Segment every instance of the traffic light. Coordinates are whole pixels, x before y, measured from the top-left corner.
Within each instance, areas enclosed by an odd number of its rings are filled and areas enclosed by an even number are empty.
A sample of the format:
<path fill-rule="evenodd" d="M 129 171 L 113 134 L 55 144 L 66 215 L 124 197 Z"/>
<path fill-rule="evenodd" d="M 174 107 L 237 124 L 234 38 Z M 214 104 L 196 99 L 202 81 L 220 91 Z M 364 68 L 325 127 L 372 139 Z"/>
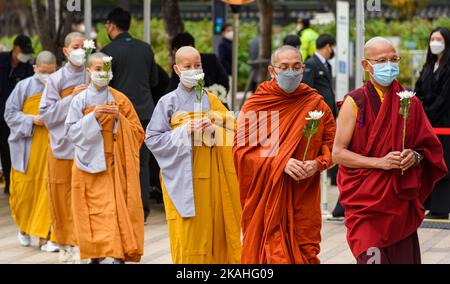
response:
<path fill-rule="evenodd" d="M 226 4 L 223 2 L 219 0 L 212 0 L 213 2 L 213 27 L 214 31 L 213 31 L 215 35 L 220 35 L 222 26 L 226 23 Z"/>

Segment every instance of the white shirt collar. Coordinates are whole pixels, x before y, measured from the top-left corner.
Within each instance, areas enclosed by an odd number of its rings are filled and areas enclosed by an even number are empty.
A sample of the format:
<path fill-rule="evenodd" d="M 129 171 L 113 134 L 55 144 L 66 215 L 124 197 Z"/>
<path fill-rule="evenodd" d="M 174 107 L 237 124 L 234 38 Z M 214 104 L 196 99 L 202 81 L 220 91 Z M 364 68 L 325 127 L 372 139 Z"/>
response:
<path fill-rule="evenodd" d="M 320 60 L 323 64 L 326 64 L 327 60 L 319 53 L 316 51 L 315 54 Z"/>

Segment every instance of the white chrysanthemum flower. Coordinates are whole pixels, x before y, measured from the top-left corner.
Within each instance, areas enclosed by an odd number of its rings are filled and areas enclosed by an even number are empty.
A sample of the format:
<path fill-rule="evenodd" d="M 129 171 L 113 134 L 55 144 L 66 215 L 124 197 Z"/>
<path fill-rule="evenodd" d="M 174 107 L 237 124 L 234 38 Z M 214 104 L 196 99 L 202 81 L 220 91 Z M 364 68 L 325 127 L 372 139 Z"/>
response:
<path fill-rule="evenodd" d="M 112 59 L 114 59 L 110 56 L 106 57 L 103 57 L 103 61 L 104 63 L 108 63 L 112 62 Z"/>
<path fill-rule="evenodd" d="M 228 95 L 226 90 L 225 87 L 219 84 L 214 84 L 205 89 L 214 94 L 223 102 L 227 102 L 227 95 Z"/>
<path fill-rule="evenodd" d="M 196 77 L 194 77 L 196 81 L 199 81 L 204 79 L 205 74 L 203 73 L 199 74 L 194 76 Z"/>
<path fill-rule="evenodd" d="M 95 46 L 95 42 L 92 40 L 84 40 L 83 48 L 86 49 L 93 49 L 97 48 Z"/>
<path fill-rule="evenodd" d="M 312 111 L 308 112 L 308 113 L 310 117 L 307 117 L 306 120 L 318 120 L 322 118 L 324 114 L 325 113 L 321 111 L 317 111 L 316 110 Z"/>
<path fill-rule="evenodd" d="M 409 91 L 401 91 L 403 92 L 398 92 L 397 94 L 400 98 L 400 100 L 407 99 L 409 99 L 415 96 L 416 94 L 415 92 Z"/>

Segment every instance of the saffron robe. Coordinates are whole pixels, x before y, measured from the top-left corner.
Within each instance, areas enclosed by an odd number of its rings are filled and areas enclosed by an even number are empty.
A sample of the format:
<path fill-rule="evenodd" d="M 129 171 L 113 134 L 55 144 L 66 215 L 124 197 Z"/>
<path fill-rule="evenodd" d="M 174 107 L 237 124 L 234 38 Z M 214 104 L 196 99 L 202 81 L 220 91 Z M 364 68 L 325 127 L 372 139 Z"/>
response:
<path fill-rule="evenodd" d="M 48 196 L 46 188 L 46 173 L 48 138 L 48 132 L 45 127 L 34 125 L 34 116 L 38 114 L 41 94 L 45 86 L 34 76 L 17 83 L 16 87 L 7 100 L 5 111 L 5 120 L 11 130 L 9 141 L 11 152 L 12 165 L 10 187 L 10 206 L 11 214 L 20 231 L 30 235 L 46 239 L 49 235 L 51 222 L 48 201 Z"/>
<path fill-rule="evenodd" d="M 72 143 L 67 139 L 64 126 L 70 104 L 74 96 L 72 94 L 75 87 L 87 82 L 88 78 L 84 68 L 75 69 L 70 63 L 68 63 L 50 76 L 43 93 L 40 105 L 39 113 L 50 134 L 50 144 L 48 148 L 47 165 L 48 184 L 47 185 L 52 223 L 52 234 L 54 234 L 56 243 L 62 245 L 75 245 L 76 241 L 74 233 L 71 197 L 71 177 L 74 151 Z"/>
<path fill-rule="evenodd" d="M 162 176 L 161 180 L 167 221 L 169 226 L 169 233 L 172 257 L 172 261 L 177 264 L 239 264 L 241 251 L 240 231 L 241 209 L 239 205 L 239 194 L 237 181 L 232 159 L 232 149 L 235 121 L 217 97 L 211 94 L 203 94 L 201 111 L 194 112 L 197 98 L 194 91 L 188 92 L 180 85 L 177 89 L 161 98 L 156 107 L 151 121 L 147 129 L 146 138 L 146 144 L 153 153 L 162 171 Z M 205 139 L 202 143 L 193 143 L 187 132 L 187 122 L 193 119 L 199 119 L 208 115 L 214 123 L 215 133 L 215 142 L 211 143 Z M 178 183 L 186 186 L 173 186 Z"/>
<path fill-rule="evenodd" d="M 320 172 L 332 165 L 331 151 L 335 134 L 335 122 L 331 111 L 321 95 L 315 90 L 302 83 L 292 94 L 286 94 L 274 80 L 261 84 L 244 105 L 238 119 L 238 126 L 234 149 L 234 160 L 239 182 L 241 202 L 243 208 L 242 227 L 243 233 L 242 264 L 284 264 L 319 263 L 321 219 L 320 196 Z M 305 160 L 315 160 L 318 164 L 318 172 L 311 177 L 297 182 L 283 171 L 290 158 L 302 160 L 308 140 L 303 134 L 303 129 L 307 122 L 308 112 L 314 110 L 325 112 L 319 124 L 317 133 L 312 138 Z M 259 133 L 257 143 L 251 143 Z M 267 126 L 268 130 L 261 136 Z"/>
<path fill-rule="evenodd" d="M 144 137 L 144 131 L 132 104 L 126 96 L 112 88 L 104 88 L 100 92 L 91 84 L 88 88 L 73 99 L 69 111 L 66 122 L 67 137 L 75 147 L 75 162 L 73 166 L 72 181 L 72 201 L 75 231 L 82 259 L 91 258 L 103 258 L 110 257 L 127 261 L 139 262 L 143 254 L 144 236 L 144 218 L 140 192 L 139 171 L 139 153 Z M 112 115 L 102 114 L 99 119 L 95 119 L 94 112 L 95 106 L 101 104 L 113 104 L 119 107 L 120 116 L 117 121 Z"/>

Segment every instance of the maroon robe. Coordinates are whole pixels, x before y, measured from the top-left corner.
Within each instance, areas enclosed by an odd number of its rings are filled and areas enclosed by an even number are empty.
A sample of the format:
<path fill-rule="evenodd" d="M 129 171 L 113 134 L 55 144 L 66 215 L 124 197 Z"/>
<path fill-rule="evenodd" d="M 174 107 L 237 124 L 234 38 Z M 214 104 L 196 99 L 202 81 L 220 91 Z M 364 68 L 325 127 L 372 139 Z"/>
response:
<path fill-rule="evenodd" d="M 424 217 L 425 210 L 422 204 L 434 187 L 435 183 L 448 173 L 443 157 L 443 149 L 428 120 L 418 98 L 413 97 L 407 121 L 406 136 L 406 148 L 415 150 L 425 156 L 419 166 L 408 169 L 402 176 L 400 170 L 360 169 L 352 169 L 341 166 L 337 179 L 340 194 L 340 200 L 345 209 L 347 233 L 347 239 L 351 250 L 356 258 L 363 255 L 369 248 L 389 248 L 409 238 L 413 238 Z M 368 82 L 362 87 L 348 94 L 356 103 L 358 110 L 356 126 L 348 150 L 367 157 L 383 157 L 393 151 L 402 151 L 403 118 L 399 113 L 400 100 L 396 93 L 405 90 L 398 82 L 394 80 L 382 103 L 372 83 Z M 415 245 L 413 240 L 410 246 L 403 246 L 414 249 Z M 401 262 L 416 262 L 412 259 Z M 387 249 L 383 253 L 390 253 Z"/>

